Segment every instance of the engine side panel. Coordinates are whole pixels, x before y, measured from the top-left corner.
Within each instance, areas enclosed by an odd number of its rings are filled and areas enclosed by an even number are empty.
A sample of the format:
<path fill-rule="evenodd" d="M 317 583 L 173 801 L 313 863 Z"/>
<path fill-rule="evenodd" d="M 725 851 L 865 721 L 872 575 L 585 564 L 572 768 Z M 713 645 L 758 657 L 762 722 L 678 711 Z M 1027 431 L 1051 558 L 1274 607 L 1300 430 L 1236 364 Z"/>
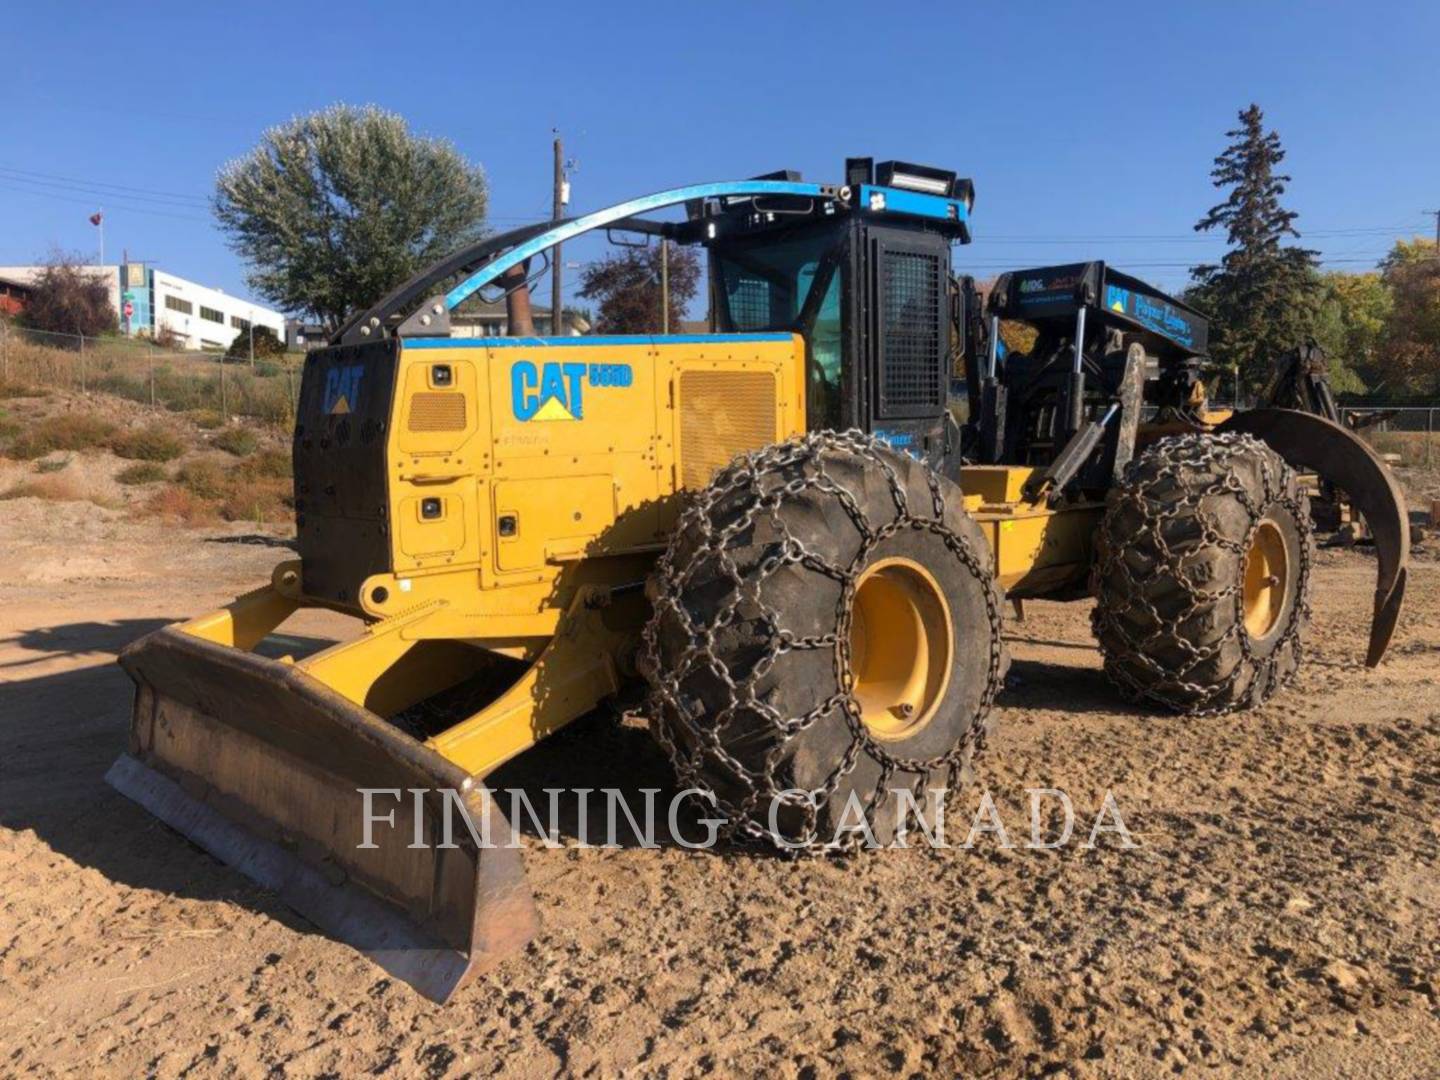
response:
<path fill-rule="evenodd" d="M 678 509 L 677 492 L 704 484 L 736 455 L 804 431 L 804 345 L 796 334 L 769 334 L 535 339 L 402 339 L 392 361 L 383 454 L 339 456 L 320 371 L 355 360 L 321 361 L 305 408 L 324 417 L 325 453 L 336 457 L 322 475 L 311 463 L 301 482 L 322 496 L 310 511 L 324 526 L 308 526 L 312 540 L 303 550 L 306 595 L 382 618 L 431 600 L 442 600 L 453 617 L 430 623 L 435 632 L 472 640 L 544 636 L 580 584 L 624 584 L 637 576 L 661 548 Z M 385 537 L 383 559 L 369 539 Z M 366 542 L 355 542 L 351 530 L 371 532 Z M 369 474 L 339 476 L 342 466 Z"/>

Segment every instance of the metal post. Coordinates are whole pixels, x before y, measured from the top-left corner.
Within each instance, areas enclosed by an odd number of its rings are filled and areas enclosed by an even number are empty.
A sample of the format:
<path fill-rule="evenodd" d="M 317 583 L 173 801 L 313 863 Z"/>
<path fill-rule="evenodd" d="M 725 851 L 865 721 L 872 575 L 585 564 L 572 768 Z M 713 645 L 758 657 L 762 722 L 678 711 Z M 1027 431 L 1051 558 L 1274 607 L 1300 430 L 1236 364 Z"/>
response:
<path fill-rule="evenodd" d="M 226 366 L 223 355 L 220 357 L 220 377 L 221 409 L 222 419 L 228 419 L 228 407 L 226 387 Z"/>
<path fill-rule="evenodd" d="M 1086 321 L 1086 307 L 1082 305 L 1077 312 L 1072 367 L 1072 374 L 1080 374 L 1083 369 L 1083 358 L 1084 336 Z"/>
<path fill-rule="evenodd" d="M 661 245 L 661 330 L 662 334 L 670 334 L 670 302 L 668 238 L 662 238 Z"/>
<path fill-rule="evenodd" d="M 996 375 L 998 362 L 998 352 L 1000 341 L 1000 320 L 998 315 L 992 315 L 990 321 L 990 328 L 987 364 L 987 378 L 994 379 Z"/>
<path fill-rule="evenodd" d="M 556 244 L 551 250 L 552 270 L 552 299 L 551 336 L 560 337 L 563 333 L 563 288 L 562 277 L 563 259 L 561 245 Z M 557 130 L 553 145 L 553 171 L 552 218 L 557 222 L 563 217 L 565 205 L 563 147 Z"/>
<path fill-rule="evenodd" d="M 83 394 L 86 390 L 86 371 L 85 348 L 85 338 L 82 332 L 79 336 L 80 342 L 79 353 L 80 351 L 80 388 Z"/>
<path fill-rule="evenodd" d="M 1086 316 L 1086 307 L 1082 304 L 1077 310 L 1071 375 L 1069 385 L 1068 418 L 1068 436 L 1072 437 L 1080 431 L 1084 424 L 1084 399 L 1085 377 L 1083 370 L 1083 357 Z"/>
<path fill-rule="evenodd" d="M 0 319 L 0 364 L 3 371 L 3 378 L 8 382 L 9 374 L 9 338 L 8 321 Z"/>
<path fill-rule="evenodd" d="M 253 373 L 255 366 L 253 330 L 254 322 L 253 310 L 252 309 L 248 323 L 248 327 L 249 363 Z"/>

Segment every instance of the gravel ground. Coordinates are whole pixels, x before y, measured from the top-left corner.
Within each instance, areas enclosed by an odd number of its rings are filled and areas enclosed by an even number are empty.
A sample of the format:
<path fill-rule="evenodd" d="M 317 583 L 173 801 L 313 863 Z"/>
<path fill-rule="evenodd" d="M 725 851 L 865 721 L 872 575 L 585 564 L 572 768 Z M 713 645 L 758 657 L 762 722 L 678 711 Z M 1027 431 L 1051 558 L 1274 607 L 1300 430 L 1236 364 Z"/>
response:
<path fill-rule="evenodd" d="M 1440 562 L 1421 554 L 1412 570 L 1409 607 L 1388 661 L 1373 673 L 1359 665 L 1375 566 L 1364 550 L 1320 553 L 1310 651 L 1297 684 L 1255 713 L 1197 722 L 1128 709 L 1104 682 L 1088 629 L 1088 604 L 1030 603 L 1025 623 L 1006 623 L 1015 664 L 979 774 L 1015 846 L 986 833 L 970 849 L 875 851 L 844 862 L 772 858 L 743 850 L 550 850 L 532 841 L 524 854 L 545 928 L 537 940 L 438 1009 L 110 791 L 101 776 L 124 745 L 131 687 L 112 656 L 129 639 L 262 581 L 279 555 L 273 536 L 237 528 L 185 533 L 81 503 L 7 502 L 0 530 L 11 568 L 0 593 L 0 1075 L 515 1075 L 1097 1075 L 1407 1076 L 1440 1074 Z M 638 720 L 594 716 L 507 767 L 502 785 L 547 786 L 664 787 L 669 771 Z M 1075 803 L 1076 837 L 1056 850 L 1029 850 L 1028 787 L 1064 788 Z M 1081 846 L 1108 791 L 1139 846 L 1124 850 L 1112 834 Z M 980 800 L 979 788 L 958 800 L 959 843 Z M 296 628 L 321 637 L 337 633 L 336 620 L 314 619 Z"/>

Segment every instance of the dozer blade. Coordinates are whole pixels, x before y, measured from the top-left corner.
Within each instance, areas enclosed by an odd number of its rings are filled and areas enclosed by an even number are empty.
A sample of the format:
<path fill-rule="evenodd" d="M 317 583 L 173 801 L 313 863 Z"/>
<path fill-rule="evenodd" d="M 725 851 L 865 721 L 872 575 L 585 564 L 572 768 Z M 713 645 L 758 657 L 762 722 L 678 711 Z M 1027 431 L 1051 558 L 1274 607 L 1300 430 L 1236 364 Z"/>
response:
<path fill-rule="evenodd" d="M 449 761 L 291 665 L 200 639 L 171 626 L 148 636 L 124 650 L 119 660 L 137 685 L 129 752 L 118 759 L 106 777 L 113 786 L 202 847 L 270 889 L 324 931 L 368 953 L 380 966 L 442 1004 L 473 974 L 531 939 L 538 925 L 517 849 L 506 849 L 510 829 L 482 785 Z M 476 842 L 457 809 L 452 816 L 454 847 L 440 848 L 443 788 L 457 792 L 477 829 L 488 811 L 494 846 Z M 374 797 L 372 847 L 366 847 L 362 788 L 398 789 L 398 796 Z M 419 808 L 425 845 L 414 849 L 417 806 L 409 789 L 424 789 Z"/>
<path fill-rule="evenodd" d="M 1375 541 L 1379 569 L 1366 665 L 1374 668 L 1387 650 L 1402 607 L 1408 571 L 1409 529 L 1403 496 L 1388 468 L 1363 440 L 1348 430 L 1320 416 L 1290 409 L 1262 408 L 1234 414 L 1218 430 L 1251 434 L 1265 442 L 1293 466 L 1310 470 L 1340 488 L 1363 515 Z"/>

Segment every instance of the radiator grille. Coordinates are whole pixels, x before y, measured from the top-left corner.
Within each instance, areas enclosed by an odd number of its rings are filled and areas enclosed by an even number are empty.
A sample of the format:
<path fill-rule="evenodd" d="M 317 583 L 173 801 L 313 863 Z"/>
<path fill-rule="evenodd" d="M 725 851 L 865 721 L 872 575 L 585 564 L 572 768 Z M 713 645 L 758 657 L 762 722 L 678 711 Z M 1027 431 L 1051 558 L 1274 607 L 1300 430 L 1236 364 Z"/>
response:
<path fill-rule="evenodd" d="M 883 365 L 881 390 L 884 405 L 890 409 L 938 409 L 943 404 L 942 352 L 940 308 L 941 298 L 941 260 L 937 255 L 899 251 L 885 251 L 882 265 L 882 315 Z"/>
<path fill-rule="evenodd" d="M 423 392 L 415 394 L 411 400 L 408 424 L 408 431 L 422 433 L 463 431 L 466 426 L 466 399 L 463 393 L 444 393 Z"/>
<path fill-rule="evenodd" d="M 712 371 L 683 371 L 679 379 L 679 454 L 681 487 L 693 489 L 705 487 L 716 473 L 740 453 L 759 449 L 774 442 L 776 437 L 776 380 L 772 373 L 763 372 Z"/>

